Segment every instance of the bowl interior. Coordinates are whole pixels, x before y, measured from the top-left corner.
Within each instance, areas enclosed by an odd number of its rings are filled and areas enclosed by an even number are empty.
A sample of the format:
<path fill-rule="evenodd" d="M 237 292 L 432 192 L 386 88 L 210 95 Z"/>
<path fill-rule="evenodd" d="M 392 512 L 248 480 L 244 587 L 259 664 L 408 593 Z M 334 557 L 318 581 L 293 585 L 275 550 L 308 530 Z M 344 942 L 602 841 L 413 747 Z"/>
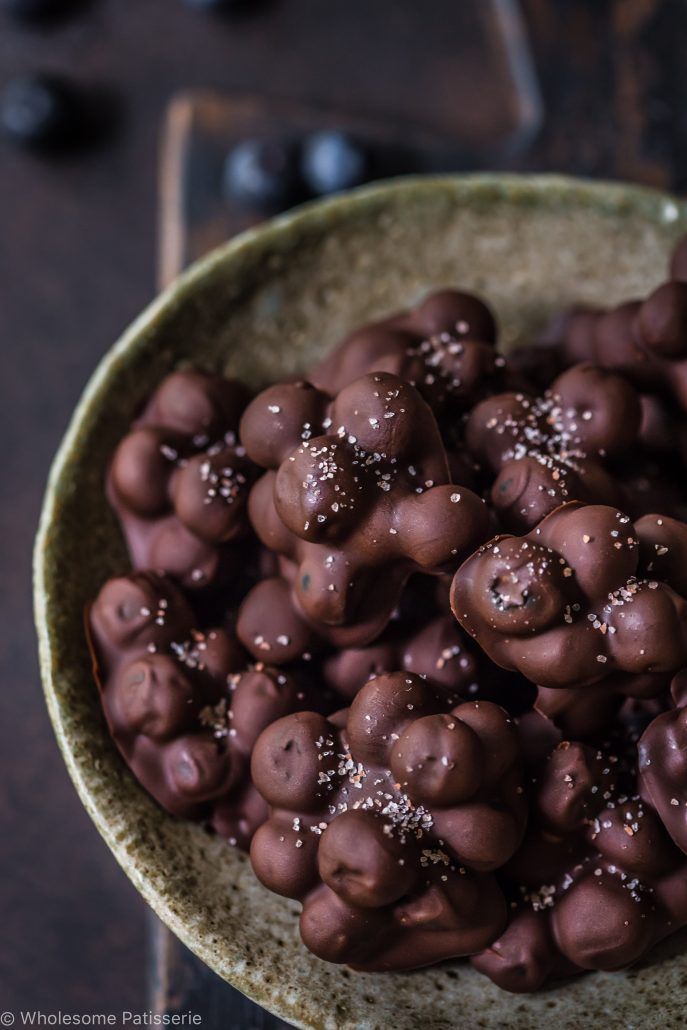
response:
<path fill-rule="evenodd" d="M 236 239 L 193 268 L 140 317 L 99 366 L 82 399 L 55 462 L 48 487 L 35 556 L 36 615 L 46 698 L 62 751 L 83 802 L 120 863 L 152 907 L 180 938 L 220 975 L 288 1021 L 303 1027 L 444 1029 L 456 1025 L 490 1027 L 585 1026 L 666 1026 L 687 1000 L 687 969 L 681 939 L 672 939 L 653 960 L 628 973 L 591 975 L 527 998 L 505 994 L 462 962 L 410 974 L 358 975 L 317 960 L 300 946 L 297 929 L 297 904 L 268 894 L 253 878 L 246 859 L 196 826 L 177 822 L 158 809 L 127 772 L 105 730 L 83 637 L 83 608 L 105 579 L 128 568 L 121 537 L 103 495 L 103 475 L 109 456 L 143 399 L 171 368 L 188 363 L 241 376 L 255 386 L 301 369 L 357 324 L 414 303 L 433 288 L 458 285 L 484 293 L 496 308 L 507 347 L 527 339 L 552 311 L 573 302 L 608 304 L 646 291 L 662 279 L 671 242 L 687 227 L 687 205 L 645 189 L 554 178 L 457 177 L 401 181 L 310 206 Z"/>

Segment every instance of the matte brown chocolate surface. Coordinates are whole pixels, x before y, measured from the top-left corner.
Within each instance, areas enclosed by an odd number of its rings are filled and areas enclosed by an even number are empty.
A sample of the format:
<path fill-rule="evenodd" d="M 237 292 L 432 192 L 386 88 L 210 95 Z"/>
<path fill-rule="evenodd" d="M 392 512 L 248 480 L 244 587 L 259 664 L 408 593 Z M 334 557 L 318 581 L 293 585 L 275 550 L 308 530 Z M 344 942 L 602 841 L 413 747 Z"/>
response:
<path fill-rule="evenodd" d="M 250 484 L 257 474 L 238 442 L 238 423 L 249 396 L 239 383 L 188 369 L 169 374 L 154 393 L 129 434 L 118 444 L 108 474 L 108 495 L 120 519 L 134 569 L 158 569 L 174 575 L 184 586 L 200 589 L 241 576 L 246 560 L 246 550 L 236 543 L 249 534 L 246 506 Z"/>
<path fill-rule="evenodd" d="M 526 537 L 502 536 L 487 544 L 464 564 L 453 579 L 452 604 L 455 616 L 497 663 L 525 674 L 532 682 L 545 687 L 586 689 L 596 683 L 635 697 L 651 697 L 668 688 L 670 679 L 687 661 L 687 602 L 672 586 L 684 582 L 681 567 L 666 569 L 661 580 L 653 558 L 657 544 L 648 546 L 651 557 L 645 566 L 640 555 L 644 518 L 633 525 L 629 517 L 613 507 L 570 502 L 548 515 Z M 687 540 L 687 525 L 675 523 L 680 541 Z M 657 517 L 644 517 L 653 526 Z"/>
<path fill-rule="evenodd" d="M 416 675 L 392 672 L 375 678 L 358 693 L 348 713 L 331 722 L 308 712 L 278 721 L 260 736 L 252 757 L 254 783 L 271 806 L 270 819 L 258 830 L 251 847 L 252 866 L 266 887 L 304 902 L 299 926 L 305 944 L 320 957 L 366 971 L 412 968 L 479 951 L 480 941 L 491 942 L 505 923 L 505 902 L 495 879 L 487 875 L 512 855 L 522 835 L 526 814 L 517 734 L 505 711 L 487 702 L 468 702 L 452 708 Z"/>
<path fill-rule="evenodd" d="M 667 839 L 687 848 L 679 807 L 681 724 L 663 709 L 683 695 L 687 618 L 687 525 L 668 516 L 646 515 L 635 522 L 615 507 L 585 502 L 624 492 L 604 467 L 637 448 L 644 412 L 631 372 L 575 363 L 536 398 L 526 391 L 499 395 L 494 369 L 509 370 L 496 351 L 489 376 L 466 377 L 462 362 L 471 330 L 491 339 L 496 325 L 484 305 L 468 295 L 443 290 L 407 313 L 358 329 L 337 346 L 308 379 L 270 385 L 247 406 L 239 430 L 224 431 L 224 445 L 267 468 L 248 505 L 248 520 L 263 544 L 262 578 L 243 599 L 237 617 L 238 637 L 259 664 L 241 674 L 245 653 L 224 629 L 191 629 L 193 617 L 178 589 L 154 573 L 108 581 L 90 612 L 108 724 L 129 767 L 163 808 L 175 815 L 207 822 L 251 853 L 252 867 L 265 887 L 301 902 L 300 937 L 315 956 L 362 971 L 404 970 L 473 955 L 475 967 L 504 989 L 520 993 L 583 970 L 615 970 L 633 964 L 687 920 L 682 888 L 685 857 Z M 456 573 L 450 591 L 454 614 L 476 641 L 471 655 L 446 625 L 446 560 L 428 569 L 410 552 L 419 570 L 441 572 L 433 600 L 438 616 L 428 623 L 411 615 L 428 577 L 393 580 L 384 532 L 421 541 L 403 498 L 430 495 L 449 468 L 437 414 L 456 448 L 469 447 L 496 520 L 522 523 L 531 531 L 521 538 L 500 535 L 475 550 Z M 167 499 L 168 453 L 187 472 L 184 444 L 159 434 L 140 448 L 135 428 L 118 448 L 108 485 L 139 514 L 154 519 Z M 207 447 L 214 420 L 209 399 L 237 386 L 190 372 L 169 375 L 150 400 L 142 417 L 190 430 L 193 445 Z M 516 509 L 501 505 L 503 472 L 516 479 L 528 460 L 548 476 Z M 318 684 L 321 710 L 279 717 L 307 699 L 288 672 L 263 668 L 266 653 Z M 462 527 L 444 523 L 438 508 L 422 526 L 434 549 L 459 540 Z M 348 592 L 381 610 L 382 619 L 361 634 Z M 196 533 L 215 523 L 213 493 L 198 510 Z M 207 581 L 230 620 L 230 595 L 215 576 Z M 384 579 L 385 604 L 371 590 L 370 571 Z M 499 683 L 505 709 L 482 699 Z M 321 549 L 296 554 L 289 534 Z M 320 561 L 331 581 L 323 590 L 314 569 Z M 353 701 L 349 710 L 337 711 L 337 689 Z M 649 723 L 638 749 L 634 730 L 641 719 Z M 283 560 L 306 562 L 294 575 Z M 520 736 L 507 712 L 521 713 Z M 490 658 L 516 677 L 500 676 Z M 265 513 L 264 483 L 274 511 Z M 420 319 L 417 337 L 406 327 Z"/>
<path fill-rule="evenodd" d="M 276 385 L 260 393 L 246 409 L 239 432 L 249 458 L 268 469 L 251 491 L 248 516 L 262 544 L 288 561 L 283 567 L 292 587 L 293 603 L 317 633 L 339 646 L 362 646 L 372 641 L 386 626 L 413 571 L 437 575 L 451 571 L 488 533 L 489 516 L 481 500 L 471 490 L 451 482 L 447 457 L 433 412 L 415 387 L 394 374 L 380 371 L 353 380 L 332 397 L 306 383 Z"/>

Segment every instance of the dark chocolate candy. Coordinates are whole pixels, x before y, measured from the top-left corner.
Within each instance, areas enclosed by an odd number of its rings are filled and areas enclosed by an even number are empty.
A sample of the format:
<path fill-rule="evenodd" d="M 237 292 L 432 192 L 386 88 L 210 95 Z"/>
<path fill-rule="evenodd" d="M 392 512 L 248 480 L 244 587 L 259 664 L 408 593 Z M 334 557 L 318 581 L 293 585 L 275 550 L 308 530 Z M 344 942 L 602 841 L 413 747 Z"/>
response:
<path fill-rule="evenodd" d="M 277 576 L 263 579 L 252 588 L 244 599 L 239 610 L 236 628 L 237 636 L 245 648 L 256 660 L 278 665 L 299 661 L 310 661 L 314 654 L 322 650 L 323 643 L 312 628 L 299 613 L 293 604 L 290 586 L 283 578 Z"/>
<path fill-rule="evenodd" d="M 114 457 L 107 485 L 137 567 L 163 568 L 189 586 L 216 585 L 201 623 L 177 585 L 155 573 L 139 572 L 107 583 L 89 611 L 89 631 L 105 715 L 118 748 L 141 783 L 171 813 L 210 822 L 221 835 L 251 850 L 252 866 L 266 887 L 302 902 L 301 935 L 317 956 L 368 971 L 412 968 L 463 955 L 508 991 L 533 991 L 550 978 L 629 965 L 687 920 L 687 801 L 683 752 L 687 747 L 687 526 L 677 518 L 653 514 L 659 496 L 671 516 L 687 510 L 680 481 L 687 445 L 679 413 L 687 408 L 687 246 L 674 255 L 671 278 L 648 297 L 604 312 L 579 309 L 559 318 L 541 347 L 506 365 L 495 349 L 496 327 L 489 309 L 472 295 L 442 290 L 415 308 L 354 332 L 304 381 L 271 386 L 247 406 L 239 384 L 194 371 L 172 373 L 160 386 Z M 242 600 L 234 630 L 229 575 L 243 584 L 249 519 L 261 543 L 259 580 Z M 486 482 L 502 525 L 526 535 L 497 537 L 473 552 L 493 531 L 488 508 L 466 486 Z M 327 719 L 308 708 L 331 687 L 353 703 Z M 464 558 L 451 586 L 452 611 L 485 655 L 447 615 L 446 583 Z"/>
<path fill-rule="evenodd" d="M 489 481 L 491 501 L 504 525 L 514 531 L 528 530 L 562 503 L 573 500 L 623 505 L 625 495 L 621 484 L 608 469 L 608 460 L 629 453 L 636 444 L 642 413 L 639 395 L 633 387 L 620 376 L 588 364 L 579 364 L 560 375 L 543 396 L 536 398 L 519 392 L 495 395 L 475 406 L 468 419 L 465 434 L 466 445 L 472 454 L 492 475 Z"/>
<path fill-rule="evenodd" d="M 387 372 L 366 375 L 344 388 L 334 400 L 304 384 L 287 384 L 267 390 L 250 404 L 241 422 L 241 438 L 250 457 L 270 469 L 253 487 L 249 501 L 250 520 L 261 542 L 284 557 L 283 572 L 291 582 L 295 607 L 319 634 L 339 646 L 361 646 L 373 640 L 386 627 L 408 577 L 417 570 L 437 575 L 449 571 L 489 533 L 489 516 L 483 503 L 470 490 L 450 483 L 447 459 L 433 414 L 416 389 Z"/>
<path fill-rule="evenodd" d="M 410 625 L 402 621 L 393 621 L 382 635 L 366 647 L 340 649 L 325 657 L 321 667 L 324 679 L 337 693 L 350 700 L 372 678 L 399 668 L 420 676 L 453 705 L 462 700 L 484 700 L 498 703 L 513 715 L 530 708 L 537 694 L 536 688 L 516 674 L 509 673 L 495 665 L 471 643 L 470 639 L 449 615 L 436 615 L 425 623 L 416 621 Z"/>
<path fill-rule="evenodd" d="M 434 688 L 455 701 L 466 696 L 477 679 L 478 660 L 469 640 L 449 616 L 436 616 L 413 631 L 403 624 L 391 623 L 383 635 L 365 647 L 338 650 L 324 662 L 324 672 L 328 683 L 345 698 L 352 699 L 366 682 L 378 675 L 400 669 L 420 675 Z"/>
<path fill-rule="evenodd" d="M 398 673 L 378 676 L 359 691 L 346 717 L 332 722 L 309 712 L 280 720 L 262 733 L 253 752 L 253 780 L 270 807 L 270 817 L 253 839 L 250 861 L 266 887 L 302 901 L 301 932 L 306 945 L 322 958 L 367 970 L 411 968 L 473 952 L 493 939 L 504 927 L 503 897 L 489 871 L 501 865 L 517 849 L 526 821 L 517 731 L 502 708 L 487 702 L 467 702 L 452 708 L 418 676 Z"/>
<path fill-rule="evenodd" d="M 564 362 L 590 361 L 622 374 L 643 392 L 661 394 L 674 400 L 684 413 L 687 408 L 687 285 L 684 272 L 684 255 L 687 251 L 684 238 L 676 249 L 671 266 L 671 278 L 661 284 L 644 299 L 627 301 L 607 311 L 584 309 L 573 310 L 559 321 L 559 348 Z"/>
<path fill-rule="evenodd" d="M 438 416 L 448 409 L 454 414 L 467 409 L 489 389 L 497 388 L 503 381 L 504 360 L 495 349 L 497 331 L 494 316 L 482 300 L 472 294 L 451 290 L 445 290 L 431 295 L 415 308 L 360 328 L 344 339 L 309 375 L 309 380 L 324 392 L 334 395 L 363 375 L 372 372 L 389 372 L 416 387 Z"/>
<path fill-rule="evenodd" d="M 615 970 L 636 962 L 655 942 L 684 925 L 687 916 L 684 856 L 674 847 L 653 808 L 636 793 L 636 754 L 631 761 L 605 750 L 564 740 L 534 766 L 530 792 L 530 822 L 522 847 L 503 870 L 503 881 L 512 900 L 509 924 L 504 934 L 471 961 L 502 988 L 516 992 L 535 991 L 547 981 L 589 969 Z"/>
<path fill-rule="evenodd" d="M 639 778 L 642 795 L 654 806 L 672 839 L 682 852 L 687 853 L 687 706 L 686 674 L 683 670 L 673 681 L 671 691 L 677 706 L 658 715 L 646 728 L 639 742 Z"/>
<path fill-rule="evenodd" d="M 174 575 L 188 588 L 206 587 L 239 567 L 246 549 L 237 549 L 232 542 L 250 532 L 245 508 L 249 490 L 257 471 L 237 441 L 238 421 L 248 397 L 239 383 L 193 370 L 173 372 L 159 386 L 129 434 L 119 443 L 108 473 L 108 496 L 120 519 L 134 568 L 155 569 Z"/>
<path fill-rule="evenodd" d="M 246 654 L 232 634 L 218 627 L 202 631 L 194 630 L 194 616 L 181 591 L 169 580 L 154 573 L 136 573 L 106 582 L 89 611 L 89 630 L 104 713 L 115 742 L 134 775 L 163 808 L 180 817 L 208 820 L 232 842 L 246 848 L 254 831 L 266 815 L 266 807 L 251 785 L 249 770 L 250 752 L 259 734 L 270 722 L 305 705 L 307 696 L 294 678 L 281 670 L 260 664 L 246 670 Z"/>
<path fill-rule="evenodd" d="M 682 595 L 683 573 L 658 565 L 661 546 L 654 538 L 660 516 L 648 516 L 633 525 L 628 516 L 612 507 L 571 503 L 556 509 L 525 537 L 499 536 L 471 556 L 456 573 L 452 589 L 453 614 L 498 665 L 518 671 L 536 684 L 548 688 L 590 689 L 596 684 L 606 685 L 632 697 L 653 697 L 666 688 L 672 676 L 687 662 L 687 605 Z M 687 526 L 667 519 L 678 540 L 687 539 Z"/>

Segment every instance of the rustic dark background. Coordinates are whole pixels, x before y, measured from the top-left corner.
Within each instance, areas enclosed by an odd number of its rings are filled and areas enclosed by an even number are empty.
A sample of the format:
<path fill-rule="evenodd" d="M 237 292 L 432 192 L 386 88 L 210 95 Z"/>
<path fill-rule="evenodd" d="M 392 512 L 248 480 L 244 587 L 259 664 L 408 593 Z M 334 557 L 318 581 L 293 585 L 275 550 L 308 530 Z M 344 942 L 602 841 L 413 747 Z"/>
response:
<path fill-rule="evenodd" d="M 199 1002 L 199 985 L 205 993 L 206 1027 L 258 1026 L 261 1018 L 238 1009 L 229 1017 L 223 994 L 208 1002 L 208 981 L 158 934 L 150 933 L 143 903 L 98 838 L 68 781 L 44 711 L 36 662 L 30 603 L 30 552 L 47 468 L 69 414 L 91 370 L 124 326 L 154 294 L 157 274 L 158 142 L 171 95 L 195 87 L 255 95 L 269 113 L 275 98 L 333 110 L 419 138 L 425 130 L 453 144 L 452 167 L 552 170 L 629 179 L 681 190 L 687 181 L 687 79 L 683 72 L 687 38 L 687 5 L 681 0 L 465 0 L 275 0 L 249 4 L 243 16 L 219 21 L 176 0 L 93 0 L 67 21 L 35 29 L 19 25 L 0 11 L 0 87 L 16 72 L 39 69 L 64 72 L 85 85 L 111 93 L 119 124 L 97 149 L 51 160 L 37 159 L 0 140 L 0 300 L 3 364 L 0 379 L 0 437 L 4 442 L 2 461 L 0 638 L 0 1009 L 41 1008 L 48 1011 L 115 1011 L 147 1005 L 146 961 L 154 941 L 156 971 L 178 976 L 176 998 Z M 158 985 L 157 1004 L 166 1004 L 170 994 Z"/>

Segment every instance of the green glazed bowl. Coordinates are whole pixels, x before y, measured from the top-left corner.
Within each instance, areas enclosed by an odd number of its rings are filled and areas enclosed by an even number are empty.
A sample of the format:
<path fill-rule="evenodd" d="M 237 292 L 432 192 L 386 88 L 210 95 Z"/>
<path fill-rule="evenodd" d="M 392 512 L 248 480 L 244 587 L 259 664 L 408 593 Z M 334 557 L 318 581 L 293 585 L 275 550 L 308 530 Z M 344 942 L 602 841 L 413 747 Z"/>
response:
<path fill-rule="evenodd" d="M 82 801 L 119 863 L 161 919 L 213 970 L 270 1010 L 299 1027 L 444 1030 L 451 1027 L 572 1028 L 596 1025 L 608 1028 L 681 1026 L 687 998 L 687 962 L 684 939 L 673 938 L 646 963 L 628 973 L 588 975 L 533 996 L 507 995 L 462 962 L 408 974 L 355 974 L 312 957 L 298 942 L 297 904 L 268 894 L 253 878 L 246 858 L 196 826 L 165 815 L 132 779 L 106 733 L 83 635 L 83 608 L 105 579 L 128 569 L 122 538 L 104 497 L 103 478 L 108 459 L 144 398 L 170 369 L 188 362 L 240 376 L 255 387 L 303 368 L 352 327 L 412 304 L 437 287 L 460 286 L 484 293 L 496 308 L 506 347 L 528 339 L 552 311 L 573 302 L 609 304 L 649 290 L 662 279 L 670 246 L 687 227 L 687 203 L 641 188 L 552 177 L 475 176 L 399 180 L 307 206 L 238 237 L 192 267 L 140 316 L 101 362 L 78 405 L 50 474 L 35 551 L 35 608 L 43 682 L 49 711 L 64 758 Z"/>

